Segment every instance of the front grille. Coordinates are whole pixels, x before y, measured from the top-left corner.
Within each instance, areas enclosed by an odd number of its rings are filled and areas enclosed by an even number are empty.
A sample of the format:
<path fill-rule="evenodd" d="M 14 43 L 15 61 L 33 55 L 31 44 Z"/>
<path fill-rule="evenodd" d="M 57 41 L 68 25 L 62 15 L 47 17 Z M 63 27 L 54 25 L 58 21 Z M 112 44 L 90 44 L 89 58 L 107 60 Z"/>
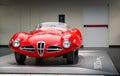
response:
<path fill-rule="evenodd" d="M 47 52 L 57 52 L 62 50 L 62 48 L 58 46 L 50 46 L 47 48 Z"/>
<path fill-rule="evenodd" d="M 19 48 L 22 50 L 29 51 L 30 52 L 34 52 L 35 50 L 33 46 L 29 45 L 30 46 L 23 46 Z"/>
<path fill-rule="evenodd" d="M 37 47 L 38 45 L 38 52 L 40 56 L 42 56 L 44 52 L 44 50 L 45 42 L 41 41 L 40 43 L 39 41 Z"/>

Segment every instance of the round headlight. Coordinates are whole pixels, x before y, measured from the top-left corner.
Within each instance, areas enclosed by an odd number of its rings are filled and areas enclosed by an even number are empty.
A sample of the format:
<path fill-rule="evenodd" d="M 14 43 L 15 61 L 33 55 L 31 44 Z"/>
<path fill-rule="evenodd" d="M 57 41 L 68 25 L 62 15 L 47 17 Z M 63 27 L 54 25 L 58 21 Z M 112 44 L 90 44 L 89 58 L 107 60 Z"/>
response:
<path fill-rule="evenodd" d="M 15 39 L 13 42 L 13 46 L 15 47 L 19 47 L 20 43 L 20 40 L 19 39 Z"/>
<path fill-rule="evenodd" d="M 63 47 L 65 48 L 69 48 L 70 46 L 70 41 L 68 40 L 64 40 L 63 43 Z"/>

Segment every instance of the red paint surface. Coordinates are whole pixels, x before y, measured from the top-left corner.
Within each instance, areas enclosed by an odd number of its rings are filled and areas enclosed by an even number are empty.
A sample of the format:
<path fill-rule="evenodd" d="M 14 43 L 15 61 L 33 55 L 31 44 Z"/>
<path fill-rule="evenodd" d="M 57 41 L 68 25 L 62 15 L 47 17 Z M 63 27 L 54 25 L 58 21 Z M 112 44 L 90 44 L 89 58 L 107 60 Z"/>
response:
<path fill-rule="evenodd" d="M 54 57 L 68 53 L 75 50 L 76 49 L 80 47 L 81 47 L 82 41 L 82 37 L 81 33 L 77 28 L 73 28 L 73 29 L 65 31 L 53 29 L 47 30 L 35 30 L 29 33 L 23 32 L 15 33 L 17 34 L 13 35 L 11 39 L 10 38 L 9 47 L 15 52 L 20 53 L 27 56 L 38 58 L 43 58 Z M 38 54 L 37 43 L 40 41 L 44 41 L 45 43 L 44 53 L 43 56 L 41 56 Z M 51 45 L 56 45 L 62 47 L 62 50 L 58 52 L 46 52 L 47 47 Z M 34 46 L 35 50 L 34 52 L 30 52 L 23 50 L 20 49 L 21 46 L 27 46 L 25 45 L 30 45 Z M 71 45 L 70 48 L 66 49 L 64 48 L 62 44 L 63 40 L 64 40 L 66 39 L 70 40 Z M 20 45 L 18 48 L 13 47 L 13 45 L 12 44 L 15 39 L 20 39 L 21 44 Z"/>

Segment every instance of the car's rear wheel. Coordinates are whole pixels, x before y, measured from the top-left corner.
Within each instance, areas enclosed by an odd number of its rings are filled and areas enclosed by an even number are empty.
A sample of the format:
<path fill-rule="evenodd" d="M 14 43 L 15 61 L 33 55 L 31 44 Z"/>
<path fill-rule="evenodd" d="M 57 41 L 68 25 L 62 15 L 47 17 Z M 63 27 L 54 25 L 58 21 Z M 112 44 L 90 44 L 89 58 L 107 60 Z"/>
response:
<path fill-rule="evenodd" d="M 23 65 L 26 59 L 26 56 L 22 54 L 20 54 L 16 52 L 15 53 L 15 58 L 17 63 L 21 65 Z"/>

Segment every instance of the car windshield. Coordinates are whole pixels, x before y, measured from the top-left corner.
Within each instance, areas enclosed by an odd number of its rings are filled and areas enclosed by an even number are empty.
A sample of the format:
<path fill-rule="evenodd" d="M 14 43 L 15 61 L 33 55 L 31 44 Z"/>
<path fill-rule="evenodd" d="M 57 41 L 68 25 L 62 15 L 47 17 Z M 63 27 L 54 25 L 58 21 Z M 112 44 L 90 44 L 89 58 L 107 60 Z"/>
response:
<path fill-rule="evenodd" d="M 68 28 L 66 23 L 54 22 L 43 22 L 45 23 L 38 24 L 36 29 L 51 29 L 52 28 L 60 30 L 67 30 Z"/>

